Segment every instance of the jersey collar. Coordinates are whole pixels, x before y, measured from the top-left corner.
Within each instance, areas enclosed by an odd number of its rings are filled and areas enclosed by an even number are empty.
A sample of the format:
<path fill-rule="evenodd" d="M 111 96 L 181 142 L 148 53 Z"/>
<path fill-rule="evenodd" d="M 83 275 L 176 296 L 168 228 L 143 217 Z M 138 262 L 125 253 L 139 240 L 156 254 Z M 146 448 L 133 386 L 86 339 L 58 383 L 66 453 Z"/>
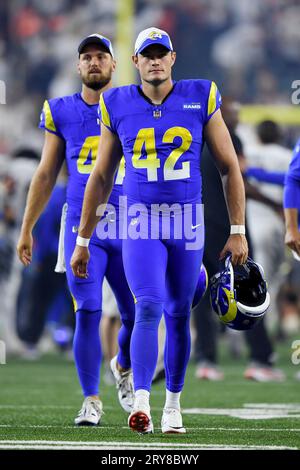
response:
<path fill-rule="evenodd" d="M 150 98 L 145 95 L 142 89 L 142 84 L 138 85 L 137 89 L 141 97 L 144 99 L 153 106 L 160 106 L 166 102 L 166 101 L 173 92 L 175 88 L 177 82 L 175 81 L 173 81 L 173 85 L 171 89 L 160 104 L 156 104 L 152 102 Z"/>

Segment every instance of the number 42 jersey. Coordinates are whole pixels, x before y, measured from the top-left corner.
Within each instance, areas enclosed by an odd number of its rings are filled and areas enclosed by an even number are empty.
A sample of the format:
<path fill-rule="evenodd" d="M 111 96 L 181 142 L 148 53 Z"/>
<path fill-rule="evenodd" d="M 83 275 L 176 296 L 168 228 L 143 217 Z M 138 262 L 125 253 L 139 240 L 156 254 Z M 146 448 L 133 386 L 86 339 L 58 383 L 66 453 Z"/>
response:
<path fill-rule="evenodd" d="M 206 80 L 182 80 L 173 83 L 173 88 L 161 105 L 155 105 L 144 95 L 141 86 L 133 85 L 111 89 L 103 93 L 100 98 L 101 119 L 104 125 L 112 132 L 118 135 L 122 145 L 125 159 L 126 173 L 123 188 L 130 202 L 139 202 L 149 206 L 150 204 L 197 203 L 201 202 L 201 183 L 200 162 L 201 152 L 203 145 L 203 130 L 208 121 L 219 108 L 221 104 L 221 96 L 214 82 Z"/>

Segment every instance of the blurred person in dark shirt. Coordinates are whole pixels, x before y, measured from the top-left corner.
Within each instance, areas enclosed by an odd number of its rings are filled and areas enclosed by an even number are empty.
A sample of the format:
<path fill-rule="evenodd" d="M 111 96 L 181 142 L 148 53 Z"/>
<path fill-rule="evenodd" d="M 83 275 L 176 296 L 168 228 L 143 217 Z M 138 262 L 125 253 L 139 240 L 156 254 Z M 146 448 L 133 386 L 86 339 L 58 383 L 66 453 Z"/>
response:
<path fill-rule="evenodd" d="M 207 145 L 202 153 L 201 168 L 203 179 L 203 192 L 204 214 L 206 231 L 204 257 L 203 261 L 208 273 L 209 278 L 219 270 L 219 255 L 229 234 L 230 226 L 220 175 L 210 155 Z M 198 379 L 223 380 L 223 373 L 217 368 L 217 353 L 218 325 L 210 304 L 209 294 L 208 292 L 194 311 L 194 318 L 197 335 L 195 346 L 195 357 L 198 364 L 196 375 Z M 253 330 L 249 330 L 244 333 L 250 354 L 250 363 L 245 372 L 245 378 L 261 381 L 281 380 L 284 378 L 282 372 L 272 367 L 274 356 L 273 348 L 263 320 Z M 242 174 L 246 166 L 246 161 L 241 140 L 235 132 L 239 121 L 239 105 L 229 98 L 224 97 L 221 110 L 229 131 L 238 157 Z M 262 194 L 244 178 L 246 197 L 254 199 L 270 206 L 275 210 L 279 210 L 278 204 Z M 246 232 L 249 249 L 249 256 L 255 259 L 247 225 L 246 217 Z M 233 336 L 232 341 L 238 339 Z"/>

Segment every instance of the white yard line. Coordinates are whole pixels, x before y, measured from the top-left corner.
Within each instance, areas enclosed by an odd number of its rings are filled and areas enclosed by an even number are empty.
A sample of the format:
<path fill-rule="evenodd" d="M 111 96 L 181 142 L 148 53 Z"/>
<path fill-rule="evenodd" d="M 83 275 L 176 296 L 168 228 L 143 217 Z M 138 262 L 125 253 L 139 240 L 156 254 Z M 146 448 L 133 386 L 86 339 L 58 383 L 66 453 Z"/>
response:
<path fill-rule="evenodd" d="M 300 428 L 267 428 L 269 427 L 261 428 L 256 428 L 220 427 L 208 427 L 187 427 L 186 430 L 209 431 L 217 431 L 221 432 L 225 431 L 236 432 L 285 432 L 300 432 Z M 0 424 L 0 428 L 27 429 L 48 429 L 54 428 L 79 430 L 87 429 L 91 429 L 91 427 L 80 427 L 73 425 L 38 425 Z M 105 426 L 101 425 L 93 428 L 98 430 L 105 429 L 117 429 L 118 425 L 112 426 Z M 122 426 L 121 429 L 128 430 L 128 426 Z M 160 427 L 155 427 L 154 430 L 160 431 Z"/>
<path fill-rule="evenodd" d="M 176 443 L 154 442 L 149 443 L 121 442 L 115 441 L 117 442 L 80 442 L 72 441 L 68 442 L 62 441 L 48 441 L 44 440 L 36 441 L 8 440 L 6 441 L 0 441 L 0 449 L 32 449 L 55 450 L 64 450 L 68 449 L 73 450 L 102 450 L 114 450 L 118 449 L 127 450 L 137 450 L 142 449 L 146 450 L 153 449 L 161 450 L 166 449 L 173 449 L 182 450 L 186 449 L 201 450 L 206 450 L 210 449 L 221 450 L 227 449 L 234 450 L 242 449 L 277 450 L 297 450 L 296 447 L 283 446 L 235 445 L 201 444 L 202 443 L 194 444 Z"/>

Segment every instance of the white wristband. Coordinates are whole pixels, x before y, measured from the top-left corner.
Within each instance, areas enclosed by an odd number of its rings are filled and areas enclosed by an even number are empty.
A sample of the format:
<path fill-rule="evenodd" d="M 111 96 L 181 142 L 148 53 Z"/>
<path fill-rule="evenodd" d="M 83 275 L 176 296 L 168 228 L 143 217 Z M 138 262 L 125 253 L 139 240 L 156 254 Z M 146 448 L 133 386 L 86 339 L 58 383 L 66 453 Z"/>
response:
<path fill-rule="evenodd" d="M 76 239 L 76 245 L 83 247 L 88 247 L 89 245 L 90 240 L 89 238 L 85 238 L 78 235 Z"/>
<path fill-rule="evenodd" d="M 245 230 L 245 225 L 231 225 L 230 233 L 231 235 L 236 234 L 241 234 L 245 235 L 246 231 Z"/>

